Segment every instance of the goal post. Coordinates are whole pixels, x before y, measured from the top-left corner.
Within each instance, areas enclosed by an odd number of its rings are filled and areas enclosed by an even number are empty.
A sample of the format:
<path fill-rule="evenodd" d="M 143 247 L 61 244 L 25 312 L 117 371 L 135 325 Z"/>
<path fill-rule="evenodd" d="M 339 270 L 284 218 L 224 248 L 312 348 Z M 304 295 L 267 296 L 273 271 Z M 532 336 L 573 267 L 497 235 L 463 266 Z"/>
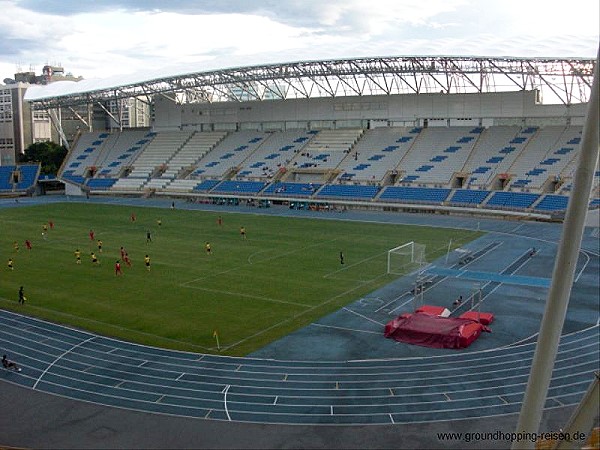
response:
<path fill-rule="evenodd" d="M 426 264 L 425 251 L 426 245 L 415 243 L 413 240 L 397 247 L 390 249 L 387 254 L 387 274 L 402 275 L 419 268 L 425 264 Z"/>

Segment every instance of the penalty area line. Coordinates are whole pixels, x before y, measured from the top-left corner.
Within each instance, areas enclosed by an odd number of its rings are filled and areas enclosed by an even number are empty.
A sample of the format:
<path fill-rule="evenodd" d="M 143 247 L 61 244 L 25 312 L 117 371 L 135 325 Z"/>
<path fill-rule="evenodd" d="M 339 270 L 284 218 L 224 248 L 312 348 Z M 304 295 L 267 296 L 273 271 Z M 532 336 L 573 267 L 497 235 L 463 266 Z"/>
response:
<path fill-rule="evenodd" d="M 191 286 L 183 284 L 179 286 L 186 288 L 200 290 L 210 292 L 242 297 L 271 302 L 291 305 L 298 306 L 306 308 L 310 308 L 312 305 L 282 300 L 267 297 L 259 296 L 237 292 L 228 291 L 209 288 L 198 286 Z"/>
<path fill-rule="evenodd" d="M 362 284 L 357 286 L 353 287 L 330 298 L 324 302 L 313 306 L 303 311 L 293 315 L 292 316 L 272 325 L 247 337 L 225 347 L 220 347 L 226 351 L 239 345 L 247 341 L 263 334 L 277 327 L 294 320 L 316 309 L 324 306 L 362 287 Z M 382 277 L 381 276 L 374 279 L 375 280 Z"/>

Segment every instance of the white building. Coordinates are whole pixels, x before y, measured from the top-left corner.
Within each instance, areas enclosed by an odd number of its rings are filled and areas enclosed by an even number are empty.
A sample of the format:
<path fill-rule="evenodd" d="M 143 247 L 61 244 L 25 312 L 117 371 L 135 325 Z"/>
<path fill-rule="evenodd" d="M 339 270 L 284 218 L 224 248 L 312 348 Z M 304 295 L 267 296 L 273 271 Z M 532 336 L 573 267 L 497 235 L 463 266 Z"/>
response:
<path fill-rule="evenodd" d="M 27 102 L 22 102 L 29 83 L 17 82 L 12 84 L 0 85 L 0 165 L 11 165 L 17 162 L 16 155 L 24 152 L 27 147 L 33 143 L 52 139 L 51 124 L 47 111 L 33 111 Z"/>

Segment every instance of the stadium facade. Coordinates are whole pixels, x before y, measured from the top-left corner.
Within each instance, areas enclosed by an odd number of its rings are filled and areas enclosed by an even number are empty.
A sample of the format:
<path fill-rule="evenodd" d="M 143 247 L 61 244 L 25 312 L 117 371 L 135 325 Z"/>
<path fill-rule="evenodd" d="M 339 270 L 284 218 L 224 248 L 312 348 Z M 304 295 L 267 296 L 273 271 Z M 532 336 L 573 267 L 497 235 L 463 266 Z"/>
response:
<path fill-rule="evenodd" d="M 250 198 L 278 201 L 301 200 L 319 203 L 413 209 L 422 205 L 434 210 L 458 207 L 484 211 L 509 211 L 532 216 L 559 216 L 565 211 L 574 173 L 594 67 L 595 59 L 447 57 L 394 57 L 304 62 L 216 70 L 134 81 L 124 79 L 69 81 L 33 87 L 25 95 L 34 110 L 47 110 L 58 132 L 73 147 L 60 173 L 71 194 L 128 194 L 208 197 L 214 201 L 237 201 Z M 121 114 L 109 111 L 103 104 L 131 101 L 149 105 L 150 127 L 128 130 Z M 73 140 L 66 135 L 60 119 L 64 110 L 73 112 L 77 108 L 88 112 L 76 115 L 82 124 Z M 111 126 L 95 127 L 92 111 L 100 105 L 110 118 Z M 598 207 L 598 175 L 589 207 Z"/>

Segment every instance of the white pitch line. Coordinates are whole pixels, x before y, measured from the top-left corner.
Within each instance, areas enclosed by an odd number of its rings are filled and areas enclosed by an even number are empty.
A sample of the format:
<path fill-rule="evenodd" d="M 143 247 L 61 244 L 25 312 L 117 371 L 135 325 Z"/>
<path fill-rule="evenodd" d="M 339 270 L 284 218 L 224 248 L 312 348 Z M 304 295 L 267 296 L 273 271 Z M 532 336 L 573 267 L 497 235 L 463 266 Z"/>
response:
<path fill-rule="evenodd" d="M 263 249 L 265 250 L 260 250 L 253 253 L 248 256 L 247 260 L 248 264 L 252 265 L 253 264 L 251 261 L 252 257 L 253 257 L 256 255 L 270 251 L 270 249 Z"/>
<path fill-rule="evenodd" d="M 335 326 L 331 325 L 327 325 L 316 323 L 311 323 L 310 325 L 319 327 L 337 329 L 348 331 L 363 333 L 375 334 L 379 335 L 382 333 L 372 331 L 360 330 L 351 328 Z"/>
<path fill-rule="evenodd" d="M 315 309 L 323 306 L 329 303 L 362 287 L 362 284 L 351 288 L 334 296 L 323 302 L 319 304 L 313 306 L 303 311 L 293 315 L 292 317 L 285 319 L 245 338 L 225 347 L 222 347 L 223 350 L 228 350 L 239 345 L 240 344 L 247 341 L 268 331 L 279 326 L 284 323 L 288 322 L 297 318 Z"/>
<path fill-rule="evenodd" d="M 248 298 L 265 301 L 286 304 L 303 307 L 307 308 L 312 306 L 312 305 L 276 299 L 237 292 L 228 291 L 208 288 L 199 286 L 185 286 L 186 288 L 200 290 L 217 293 Z"/>
<path fill-rule="evenodd" d="M 230 415 L 228 411 L 227 404 L 227 394 L 229 390 L 230 386 L 231 385 L 227 385 L 223 392 L 224 394 L 224 407 L 228 420 L 231 421 L 231 419 Z"/>
<path fill-rule="evenodd" d="M 578 283 L 577 282 L 587 266 L 590 261 L 590 256 L 584 251 L 581 252 L 587 257 L 587 261 L 586 262 L 578 274 L 574 281 L 574 283 Z"/>
<path fill-rule="evenodd" d="M 378 312 L 385 308 L 391 304 L 395 303 L 396 301 L 400 299 L 406 295 L 410 295 L 410 291 L 406 291 L 406 292 L 395 298 L 389 302 L 385 304 L 376 310 L 374 311 L 377 312 Z"/>
<path fill-rule="evenodd" d="M 81 342 L 72 347 L 68 350 L 64 352 L 55 359 L 42 373 L 36 381 L 32 388 L 34 391 L 42 378 L 48 371 L 51 367 L 63 357 L 72 351 L 76 348 L 96 338 L 96 336 L 93 336 Z"/>
<path fill-rule="evenodd" d="M 306 249 L 321 245 L 327 243 L 333 242 L 342 238 L 340 237 L 320 242 L 306 246 L 295 249 L 287 252 L 280 253 L 271 257 L 265 259 L 260 262 L 268 261 L 292 254 L 300 252 Z M 180 286 L 185 286 L 201 281 L 231 272 L 237 271 L 244 266 L 238 266 L 219 272 L 211 274 L 188 281 L 180 284 Z"/>
<path fill-rule="evenodd" d="M 388 314 L 389 315 L 393 313 L 400 308 L 413 301 L 415 297 L 413 296 L 406 301 L 395 308 L 389 311 Z"/>
<path fill-rule="evenodd" d="M 354 311 L 346 307 L 343 307 L 343 310 L 347 311 L 367 320 L 373 323 L 377 324 L 381 326 L 384 326 L 384 324 L 374 320 L 361 314 Z"/>

